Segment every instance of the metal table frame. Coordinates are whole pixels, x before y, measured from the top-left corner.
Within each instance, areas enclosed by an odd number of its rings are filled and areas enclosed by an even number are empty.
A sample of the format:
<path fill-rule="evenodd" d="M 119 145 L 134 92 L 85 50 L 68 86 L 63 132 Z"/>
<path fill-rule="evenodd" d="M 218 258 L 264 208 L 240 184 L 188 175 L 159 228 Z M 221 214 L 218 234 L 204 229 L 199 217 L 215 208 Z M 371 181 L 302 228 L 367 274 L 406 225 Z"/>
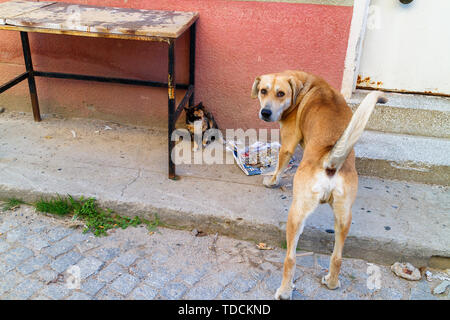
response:
<path fill-rule="evenodd" d="M 127 39 L 137 40 L 167 42 L 168 46 L 168 83 L 122 78 L 116 78 L 87 75 L 40 71 L 34 70 L 32 60 L 30 47 L 29 43 L 28 32 L 49 33 L 54 33 L 47 29 L 37 29 L 26 27 L 10 27 L 2 26 L 4 30 L 19 30 L 20 32 L 26 71 L 8 82 L 0 86 L 0 94 L 13 87 L 26 79 L 28 80 L 29 89 L 34 119 L 37 122 L 41 121 L 38 97 L 36 88 L 35 77 L 40 77 L 91 81 L 107 83 L 115 83 L 131 85 L 154 87 L 163 87 L 168 88 L 168 177 L 174 180 L 178 179 L 175 173 L 175 163 L 172 161 L 171 156 L 175 143 L 171 138 L 172 134 L 175 129 L 175 124 L 186 105 L 192 106 L 194 102 L 195 68 L 196 21 L 189 27 L 190 35 L 189 64 L 189 84 L 176 84 L 175 67 L 175 42 L 177 38 L 155 37 L 130 37 Z M 176 89 L 185 89 L 187 90 L 181 102 L 176 107 Z M 110 35 L 105 35 L 105 37 L 114 38 Z M 88 36 L 80 33 L 78 36 Z"/>

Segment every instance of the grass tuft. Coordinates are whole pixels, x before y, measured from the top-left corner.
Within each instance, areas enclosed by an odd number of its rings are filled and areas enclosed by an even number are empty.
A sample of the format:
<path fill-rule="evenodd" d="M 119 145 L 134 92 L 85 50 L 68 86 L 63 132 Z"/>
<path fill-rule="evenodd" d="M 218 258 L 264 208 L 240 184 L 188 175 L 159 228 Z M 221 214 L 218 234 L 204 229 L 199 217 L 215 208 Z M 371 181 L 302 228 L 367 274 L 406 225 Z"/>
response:
<path fill-rule="evenodd" d="M 142 224 L 146 225 L 149 231 L 155 231 L 157 227 L 163 225 L 155 213 L 155 219 L 152 221 L 140 218 L 136 216 L 132 218 L 116 214 L 110 209 L 105 210 L 99 207 L 95 198 L 85 198 L 82 196 L 77 200 L 68 194 L 67 198 L 58 197 L 57 199 L 43 200 L 43 199 L 35 204 L 37 210 L 43 212 L 59 215 L 65 215 L 69 214 L 73 215 L 72 220 L 78 219 L 83 220 L 86 226 L 83 232 L 85 233 L 91 231 L 95 236 L 107 235 L 107 231 L 111 229 L 118 228 L 126 229 L 129 225 L 135 227 Z"/>
<path fill-rule="evenodd" d="M 15 198 L 9 198 L 5 204 L 4 205 L 2 209 L 3 211 L 12 210 L 16 208 L 20 207 L 21 204 L 26 204 L 23 200 Z"/>
<path fill-rule="evenodd" d="M 57 197 L 59 198 L 55 199 L 46 200 L 42 198 L 41 200 L 35 203 L 35 206 L 38 211 L 57 215 L 62 216 L 66 215 L 72 212 L 72 208 L 70 202 L 65 198 L 59 196 Z"/>

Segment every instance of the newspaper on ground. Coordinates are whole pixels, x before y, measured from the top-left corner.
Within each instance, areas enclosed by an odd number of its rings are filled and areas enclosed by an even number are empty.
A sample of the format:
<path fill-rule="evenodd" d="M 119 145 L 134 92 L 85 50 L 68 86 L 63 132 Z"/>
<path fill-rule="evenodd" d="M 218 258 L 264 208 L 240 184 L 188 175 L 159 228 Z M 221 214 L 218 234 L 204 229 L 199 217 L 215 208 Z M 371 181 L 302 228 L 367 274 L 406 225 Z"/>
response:
<path fill-rule="evenodd" d="M 278 154 L 281 146 L 279 142 L 262 142 L 258 141 L 249 146 L 245 146 L 242 142 L 237 141 L 227 141 L 227 149 L 231 151 L 237 164 L 245 174 L 250 176 L 257 175 L 268 175 L 273 174 L 276 169 L 278 161 Z M 296 159 L 292 158 L 286 170 L 289 170 L 292 166 L 295 160 Z"/>

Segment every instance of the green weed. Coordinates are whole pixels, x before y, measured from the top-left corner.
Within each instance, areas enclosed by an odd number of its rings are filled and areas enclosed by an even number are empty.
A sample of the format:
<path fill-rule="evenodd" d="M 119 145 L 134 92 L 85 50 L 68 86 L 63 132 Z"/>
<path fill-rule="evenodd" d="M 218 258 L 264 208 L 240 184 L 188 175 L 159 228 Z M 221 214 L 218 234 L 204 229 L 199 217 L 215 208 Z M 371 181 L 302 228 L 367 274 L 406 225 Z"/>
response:
<path fill-rule="evenodd" d="M 155 213 L 155 219 L 151 221 L 137 217 L 132 218 L 116 214 L 110 209 L 105 210 L 99 207 L 95 198 L 85 198 L 82 196 L 77 200 L 68 194 L 67 198 L 58 197 L 57 199 L 49 200 L 42 200 L 36 203 L 36 209 L 42 212 L 46 212 L 59 215 L 64 215 L 69 214 L 73 215 L 72 220 L 79 219 L 83 221 L 86 226 L 83 232 L 85 233 L 90 231 L 96 236 L 107 235 L 107 231 L 111 229 L 118 228 L 125 229 L 130 226 L 134 226 L 135 227 L 142 224 L 146 225 L 149 231 L 154 231 L 157 227 L 163 225 Z"/>
<path fill-rule="evenodd" d="M 21 204 L 26 204 L 23 200 L 15 198 L 9 198 L 5 204 L 3 206 L 2 210 L 5 211 L 14 209 L 18 207 L 20 207 Z"/>

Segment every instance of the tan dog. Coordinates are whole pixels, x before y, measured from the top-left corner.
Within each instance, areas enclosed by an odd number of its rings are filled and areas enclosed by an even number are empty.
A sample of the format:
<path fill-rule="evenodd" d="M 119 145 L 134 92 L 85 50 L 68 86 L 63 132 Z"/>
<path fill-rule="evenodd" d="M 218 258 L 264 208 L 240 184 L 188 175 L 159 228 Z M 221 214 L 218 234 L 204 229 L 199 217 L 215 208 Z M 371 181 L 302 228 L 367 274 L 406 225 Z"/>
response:
<path fill-rule="evenodd" d="M 338 278 L 341 264 L 343 247 L 351 222 L 351 207 L 356 197 L 358 181 L 355 163 L 354 145 L 362 133 L 376 103 L 386 102 L 381 92 L 375 90 L 367 96 L 353 115 L 343 96 L 321 78 L 301 71 L 286 71 L 281 73 L 264 75 L 256 78 L 252 90 L 252 98 L 259 98 L 261 108 L 259 116 L 263 121 L 278 121 L 280 125 L 281 145 L 278 164 L 274 176 L 265 178 L 264 183 L 267 187 L 277 186 L 284 170 L 299 143 L 304 150 L 303 158 L 295 175 L 293 185 L 293 200 L 289 212 L 286 230 L 287 248 L 282 283 L 275 295 L 275 299 L 290 299 L 292 294 L 292 281 L 295 270 L 297 241 L 302 232 L 306 218 L 311 214 L 320 203 L 327 203 L 333 208 L 335 219 L 335 241 L 334 250 L 330 261 L 329 272 L 321 281 L 330 289 L 337 289 L 340 285 Z"/>

